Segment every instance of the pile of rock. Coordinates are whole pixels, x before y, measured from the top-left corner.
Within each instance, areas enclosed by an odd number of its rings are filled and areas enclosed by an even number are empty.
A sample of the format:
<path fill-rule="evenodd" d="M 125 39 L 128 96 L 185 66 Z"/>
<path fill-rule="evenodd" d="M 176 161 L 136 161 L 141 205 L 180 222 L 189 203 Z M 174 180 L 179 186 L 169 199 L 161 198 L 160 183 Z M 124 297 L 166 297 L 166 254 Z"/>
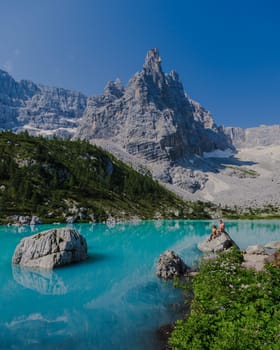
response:
<path fill-rule="evenodd" d="M 180 257 L 172 251 L 168 250 L 161 254 L 157 263 L 157 270 L 156 272 L 158 277 L 165 279 L 171 279 L 175 277 L 180 277 L 185 275 L 190 268 L 186 265 Z"/>
<path fill-rule="evenodd" d="M 244 259 L 243 266 L 246 268 L 252 268 L 257 271 L 261 271 L 264 269 L 265 263 L 270 263 L 275 266 L 280 266 L 280 251 L 276 251 L 280 249 L 280 241 L 274 241 L 266 244 L 264 246 L 260 245 L 249 246 L 245 251 L 243 255 Z"/>
<path fill-rule="evenodd" d="M 39 217 L 37 216 L 30 216 L 14 215 L 8 218 L 11 224 L 18 225 L 34 225 L 41 224 L 41 221 Z"/>
<path fill-rule="evenodd" d="M 276 251 L 280 249 L 280 241 L 276 241 L 274 242 L 270 242 L 263 246 L 261 245 L 257 245 L 249 246 L 243 253 L 244 260 L 243 264 L 242 264 L 244 268 L 252 268 L 258 271 L 264 270 L 265 263 L 271 263 L 276 266 L 280 266 L 280 252 Z M 227 233 L 223 233 L 216 237 L 211 240 L 207 239 L 203 242 L 198 244 L 198 248 L 202 251 L 206 253 L 216 253 L 226 251 L 230 249 L 234 246 L 239 249 L 235 242 L 231 238 Z"/>

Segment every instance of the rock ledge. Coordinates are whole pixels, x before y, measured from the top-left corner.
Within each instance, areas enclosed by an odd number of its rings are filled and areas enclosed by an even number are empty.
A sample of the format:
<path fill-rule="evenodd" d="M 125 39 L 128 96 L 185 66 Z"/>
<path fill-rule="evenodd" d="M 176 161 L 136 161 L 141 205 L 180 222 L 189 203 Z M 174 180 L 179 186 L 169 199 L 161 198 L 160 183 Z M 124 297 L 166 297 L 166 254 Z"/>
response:
<path fill-rule="evenodd" d="M 236 244 L 227 233 L 221 233 L 220 235 L 214 238 L 210 241 L 207 239 L 203 242 L 199 244 L 198 245 L 198 249 L 204 252 L 209 253 L 213 252 L 216 253 L 224 251 L 229 249 L 234 246 L 238 248 Z"/>

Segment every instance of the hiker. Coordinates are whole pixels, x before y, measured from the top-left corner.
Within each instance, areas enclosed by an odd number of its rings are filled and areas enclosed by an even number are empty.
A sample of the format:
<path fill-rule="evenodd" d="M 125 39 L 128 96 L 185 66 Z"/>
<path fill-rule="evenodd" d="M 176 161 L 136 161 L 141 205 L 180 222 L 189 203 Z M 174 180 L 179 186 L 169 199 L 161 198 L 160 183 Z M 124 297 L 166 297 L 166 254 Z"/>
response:
<path fill-rule="evenodd" d="M 227 232 L 225 230 L 225 225 L 223 221 L 224 220 L 219 220 L 219 225 L 218 232 L 219 234 Z"/>
<path fill-rule="evenodd" d="M 217 227 L 216 225 L 212 225 L 211 234 L 208 240 L 209 241 L 210 241 L 215 238 L 216 238 L 216 237 L 218 234 Z"/>

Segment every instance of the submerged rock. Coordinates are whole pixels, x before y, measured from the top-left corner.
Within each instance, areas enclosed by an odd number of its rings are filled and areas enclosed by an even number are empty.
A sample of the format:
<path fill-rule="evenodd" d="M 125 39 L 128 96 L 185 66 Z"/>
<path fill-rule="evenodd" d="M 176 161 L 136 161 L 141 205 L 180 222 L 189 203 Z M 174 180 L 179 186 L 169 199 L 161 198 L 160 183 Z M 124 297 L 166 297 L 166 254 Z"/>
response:
<path fill-rule="evenodd" d="M 30 237 L 22 239 L 16 248 L 11 262 L 26 267 L 49 269 L 80 261 L 87 259 L 87 243 L 84 237 L 76 230 L 69 228 L 63 228 L 59 229 L 53 229 L 39 233 Z"/>
<path fill-rule="evenodd" d="M 160 256 L 157 265 L 157 276 L 161 278 L 167 279 L 171 279 L 175 277 L 179 277 L 184 275 L 187 272 L 189 268 L 187 266 L 179 256 L 174 253 L 174 251 L 168 250 L 161 254 Z"/>
<path fill-rule="evenodd" d="M 215 253 L 224 251 L 229 249 L 234 246 L 238 248 L 236 244 L 227 233 L 221 233 L 220 235 L 214 238 L 210 241 L 209 242 L 208 238 L 203 242 L 198 244 L 198 249 L 204 252 L 211 253 L 209 252 L 213 252 Z"/>

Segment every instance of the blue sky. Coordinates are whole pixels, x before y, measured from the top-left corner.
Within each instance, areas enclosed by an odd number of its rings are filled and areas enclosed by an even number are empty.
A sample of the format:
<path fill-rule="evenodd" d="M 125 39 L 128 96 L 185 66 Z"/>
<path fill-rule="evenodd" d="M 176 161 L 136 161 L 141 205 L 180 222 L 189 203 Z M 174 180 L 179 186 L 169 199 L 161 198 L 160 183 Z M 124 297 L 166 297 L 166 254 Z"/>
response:
<path fill-rule="evenodd" d="M 29 79 L 35 82 L 77 90 L 91 96 L 100 94 L 108 80 L 112 80 L 118 77 L 126 84 L 129 78 L 142 67 L 146 53 L 151 48 L 157 47 L 160 51 L 164 71 L 177 70 L 189 96 L 211 111 L 217 124 L 246 127 L 280 123 L 280 2 L 276 0 L 237 0 L 233 1 L 219 0 L 72 0 L 0 0 L 0 68 L 8 70 L 15 79 Z"/>

